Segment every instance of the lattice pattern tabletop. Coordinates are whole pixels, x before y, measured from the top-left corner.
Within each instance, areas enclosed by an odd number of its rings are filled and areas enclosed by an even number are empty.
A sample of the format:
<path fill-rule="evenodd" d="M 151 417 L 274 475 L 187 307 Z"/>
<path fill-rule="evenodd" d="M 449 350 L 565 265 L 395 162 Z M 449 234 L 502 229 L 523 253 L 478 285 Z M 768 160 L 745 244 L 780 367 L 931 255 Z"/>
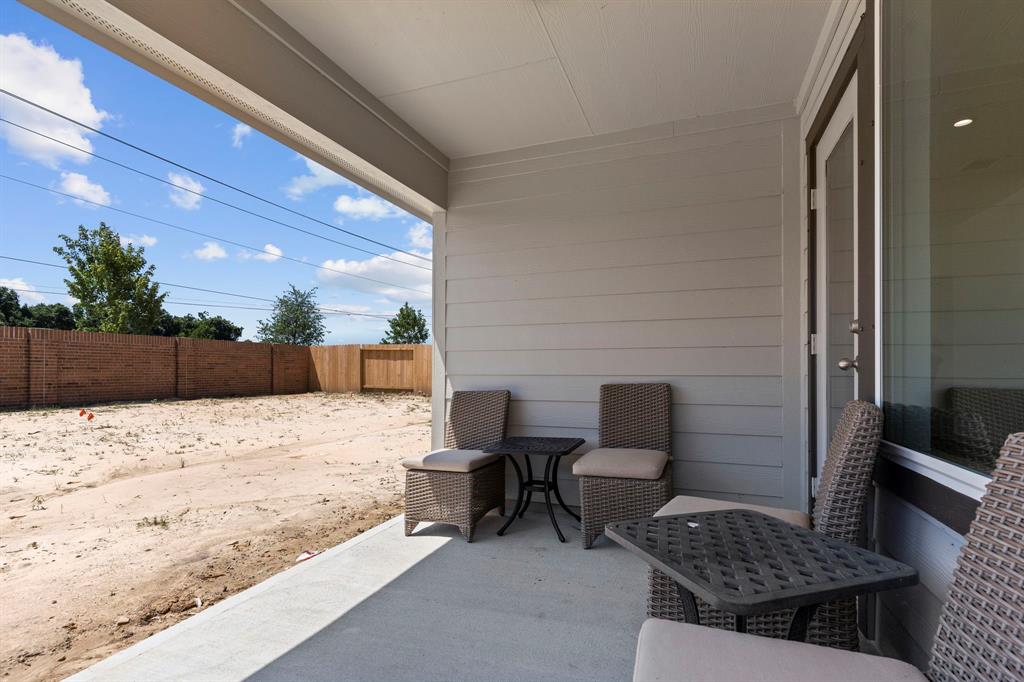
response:
<path fill-rule="evenodd" d="M 813 605 L 867 593 L 917 584 L 917 572 L 913 567 L 875 553 L 753 511 L 739 509 L 640 519 L 607 525 L 606 533 L 608 537 L 632 551 L 675 580 L 683 587 L 718 609 L 743 616 Z"/>
<path fill-rule="evenodd" d="M 522 436 L 520 437 L 508 437 L 484 449 L 484 452 L 493 454 L 514 455 L 562 456 L 570 453 L 580 446 L 584 444 L 585 440 L 580 438 L 544 437 Z"/>

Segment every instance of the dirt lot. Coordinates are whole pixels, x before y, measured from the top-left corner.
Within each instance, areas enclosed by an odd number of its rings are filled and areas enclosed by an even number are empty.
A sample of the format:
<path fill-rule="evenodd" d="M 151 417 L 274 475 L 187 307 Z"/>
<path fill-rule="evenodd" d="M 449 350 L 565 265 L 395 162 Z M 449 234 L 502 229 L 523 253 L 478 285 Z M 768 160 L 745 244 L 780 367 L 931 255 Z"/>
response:
<path fill-rule="evenodd" d="M 69 408 L 0 413 L 0 669 L 7 680 L 59 679 L 294 564 L 300 554 L 328 548 L 400 512 L 402 487 L 399 460 L 429 446 L 430 410 L 428 397 L 307 394 L 294 396 L 122 404 L 94 407 L 82 414 Z"/>

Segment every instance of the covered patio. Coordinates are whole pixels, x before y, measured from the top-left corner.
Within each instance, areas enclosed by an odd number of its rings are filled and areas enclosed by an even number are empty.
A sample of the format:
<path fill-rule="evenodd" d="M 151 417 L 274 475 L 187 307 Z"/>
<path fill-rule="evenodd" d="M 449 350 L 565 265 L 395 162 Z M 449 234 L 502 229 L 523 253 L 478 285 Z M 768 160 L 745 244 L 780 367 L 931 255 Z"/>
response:
<path fill-rule="evenodd" d="M 877 0 L 787 0 L 664 2 L 321 2 L 285 0 L 23 1 L 433 224 L 433 446 L 445 445 L 444 420 L 456 391 L 508 391 L 507 435 L 584 439 L 557 475 L 568 508 L 581 505 L 571 460 L 601 447 L 599 397 L 605 384 L 664 384 L 671 393 L 664 479 L 673 495 L 782 509 L 811 523 L 831 441 L 853 400 L 878 415 L 876 439 L 863 481 L 869 500 L 850 540 L 915 568 L 918 583 L 852 604 L 855 647 L 927 668 L 959 553 L 1006 435 L 1024 429 L 1024 138 L 1019 123 L 1024 115 L 1024 12 L 1020 3 Z M 604 539 L 585 552 L 576 520 L 557 512 L 569 543 L 559 544 L 537 503 L 501 538 L 499 517 L 485 517 L 471 545 L 452 526 L 430 525 L 405 538 L 396 519 L 80 673 L 76 679 L 628 679 L 647 594 L 647 566 Z M 506 509 L 517 494 L 512 472 L 506 470 Z"/>
<path fill-rule="evenodd" d="M 491 515 L 481 523 L 478 541 L 467 545 L 453 526 L 425 525 L 414 537 L 404 537 L 400 516 L 270 579 L 89 668 L 70 679 L 104 681 L 169 680 L 448 680 L 527 679 L 573 680 L 626 679 L 631 674 L 636 633 L 643 620 L 646 577 L 638 561 L 609 543 L 586 552 L 580 547 L 568 516 L 559 516 L 574 543 L 562 546 L 551 532 L 546 515 L 539 511 L 527 514 L 506 537 L 496 537 L 501 518 Z"/>

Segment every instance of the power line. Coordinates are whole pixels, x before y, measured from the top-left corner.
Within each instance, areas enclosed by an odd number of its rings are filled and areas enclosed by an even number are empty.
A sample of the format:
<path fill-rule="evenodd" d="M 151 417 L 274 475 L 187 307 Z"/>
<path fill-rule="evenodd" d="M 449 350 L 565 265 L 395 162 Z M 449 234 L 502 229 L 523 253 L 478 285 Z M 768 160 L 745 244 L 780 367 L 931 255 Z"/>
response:
<path fill-rule="evenodd" d="M 391 250 L 402 253 L 426 261 L 431 259 L 422 256 L 390 245 L 342 228 L 314 217 L 302 213 L 278 203 L 257 195 L 150 151 L 146 149 L 86 124 L 4 89 L 0 87 L 0 92 L 36 108 L 67 121 L 161 161 L 259 201 L 311 221 L 318 223 L 335 230 Z"/>
<path fill-rule="evenodd" d="M 306 261 L 224 238 L 170 223 L 164 221 L 93 201 L 74 195 L 56 190 L 4 174 L 0 174 L 1 178 L 60 196 L 99 207 L 139 219 L 210 239 L 226 243 L 260 253 L 308 266 L 332 272 L 382 285 L 420 293 L 425 293 L 417 289 L 355 274 Z"/>
<path fill-rule="evenodd" d="M 182 305 L 207 308 L 217 308 L 272 312 L 275 308 L 252 306 L 244 306 L 217 302 L 201 301 L 185 301 L 168 299 L 163 302 L 169 305 Z M 320 306 L 320 312 L 331 315 L 360 316 L 385 319 L 389 319 L 388 315 L 362 313 L 332 309 Z M 14 291 L 26 293 L 37 293 L 54 295 L 67 293 L 66 291 L 52 290 L 45 288 L 31 289 L 15 287 L 5 287 Z"/>
<path fill-rule="evenodd" d="M 154 280 L 158 285 L 229 296 L 271 303 L 275 303 L 274 299 L 205 288 Z M 350 311 L 332 307 L 328 304 L 324 304 L 319 307 L 326 312 L 348 315 L 389 319 L 393 316 L 383 314 L 378 314 Z M 1 259 L 66 270 L 67 266 L 35 260 L 3 255 L 0 255 Z M 26 292 L 37 291 L 44 293 L 66 294 L 66 291 L 47 292 L 25 289 Z M 206 302 L 212 305 L 220 305 L 216 302 Z M 255 308 L 262 310 L 273 310 L 269 308 Z M 22 290 L 9 287 L 18 291 Z M 430 314 L 423 317 L 429 318 Z M 55 286 L 46 288 L 58 288 Z"/>
<path fill-rule="evenodd" d="M 0 121 L 7 124 L 69 148 L 145 177 L 239 211 L 249 215 L 313 237 L 398 263 L 430 271 L 430 268 L 394 258 L 390 256 L 342 242 L 311 231 L 255 212 L 196 190 L 187 188 L 170 181 L 120 162 L 76 146 L 69 143 L 4 118 L 0 117 Z"/>

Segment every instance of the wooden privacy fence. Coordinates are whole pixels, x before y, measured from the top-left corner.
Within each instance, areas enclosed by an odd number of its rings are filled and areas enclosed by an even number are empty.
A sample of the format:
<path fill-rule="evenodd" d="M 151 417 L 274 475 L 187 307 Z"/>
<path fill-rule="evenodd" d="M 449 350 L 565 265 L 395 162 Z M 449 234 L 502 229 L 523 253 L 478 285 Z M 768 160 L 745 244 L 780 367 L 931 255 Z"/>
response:
<path fill-rule="evenodd" d="M 410 391 L 429 395 L 431 391 L 432 375 L 432 345 L 386 345 L 374 344 L 311 347 L 310 391 L 351 392 L 383 390 Z"/>

